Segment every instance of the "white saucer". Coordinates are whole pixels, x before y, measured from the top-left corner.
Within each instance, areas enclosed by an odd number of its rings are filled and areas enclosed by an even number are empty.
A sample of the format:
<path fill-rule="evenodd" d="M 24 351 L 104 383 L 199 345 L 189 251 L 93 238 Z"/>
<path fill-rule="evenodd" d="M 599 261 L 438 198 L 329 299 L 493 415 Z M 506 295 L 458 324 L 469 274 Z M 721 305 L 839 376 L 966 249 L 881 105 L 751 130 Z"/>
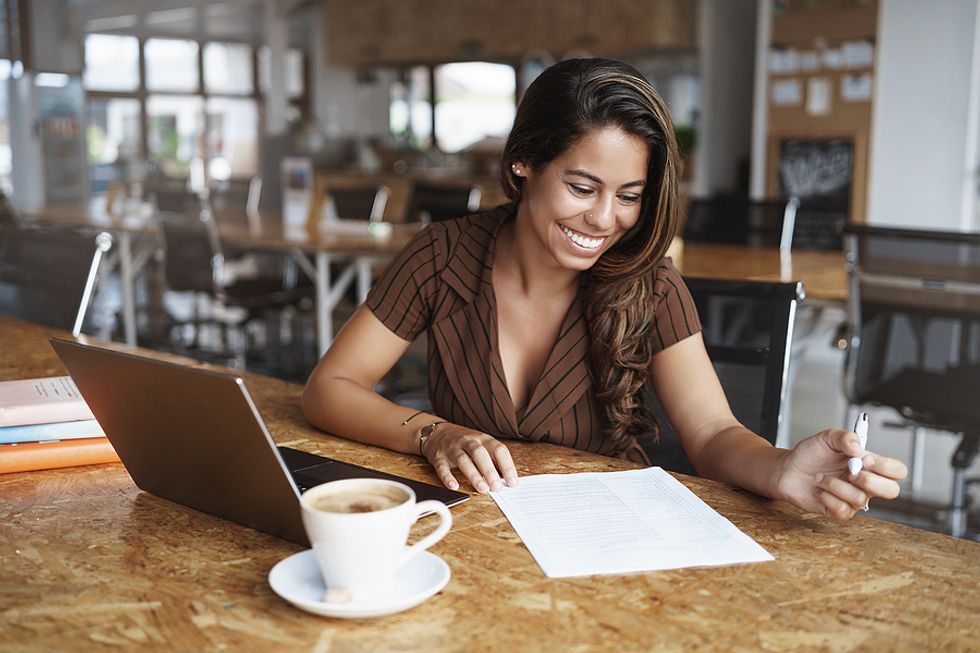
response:
<path fill-rule="evenodd" d="M 312 550 L 306 550 L 283 559 L 275 565 L 269 573 L 269 583 L 273 591 L 285 600 L 299 608 L 317 615 L 340 618 L 364 618 L 388 615 L 414 607 L 440 591 L 449 581 L 451 574 L 449 566 L 439 557 L 427 551 L 418 554 L 403 566 L 397 576 L 394 590 L 389 597 L 367 601 L 356 600 L 345 603 L 330 603 L 321 600 L 326 588 Z"/>

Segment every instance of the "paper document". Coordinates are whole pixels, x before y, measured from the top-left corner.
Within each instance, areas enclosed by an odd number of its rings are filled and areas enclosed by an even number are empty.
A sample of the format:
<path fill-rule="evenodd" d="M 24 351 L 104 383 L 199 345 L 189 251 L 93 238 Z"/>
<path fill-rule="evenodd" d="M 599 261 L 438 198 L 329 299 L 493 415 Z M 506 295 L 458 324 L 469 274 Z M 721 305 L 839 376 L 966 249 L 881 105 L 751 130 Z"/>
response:
<path fill-rule="evenodd" d="M 712 566 L 773 560 L 773 556 L 702 501 L 682 484 L 659 467 L 633 471 L 529 476 L 521 478 L 518 486 L 490 493 L 546 575 L 550 577 L 565 577 L 672 569 L 694 566 Z"/>

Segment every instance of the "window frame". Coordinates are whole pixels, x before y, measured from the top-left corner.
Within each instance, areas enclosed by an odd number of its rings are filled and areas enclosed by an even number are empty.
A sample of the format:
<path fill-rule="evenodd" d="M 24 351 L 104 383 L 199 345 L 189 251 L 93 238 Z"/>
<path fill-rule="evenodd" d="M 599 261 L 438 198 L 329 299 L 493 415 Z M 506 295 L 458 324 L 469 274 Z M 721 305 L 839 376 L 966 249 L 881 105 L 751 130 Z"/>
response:
<path fill-rule="evenodd" d="M 430 137 L 428 145 L 424 147 L 414 147 L 409 142 L 398 139 L 399 145 L 421 152 L 435 152 L 444 153 L 438 142 L 436 128 L 436 68 L 443 65 L 454 63 L 487 63 L 510 66 L 514 70 L 515 80 L 514 102 L 515 108 L 519 105 L 522 77 L 520 61 L 504 60 L 488 60 L 476 59 L 462 62 L 452 61 L 432 62 L 416 62 L 401 64 L 394 68 L 398 80 L 403 81 L 410 78 L 411 68 L 426 67 L 428 75 L 429 96 L 426 100 L 430 107 Z M 398 138 L 390 129 L 390 120 L 389 123 L 389 135 Z"/>
<path fill-rule="evenodd" d="M 82 49 L 84 53 L 84 39 L 90 35 L 103 34 L 114 36 L 128 36 L 138 38 L 138 62 L 139 84 L 135 91 L 103 91 L 85 88 L 86 101 L 93 99 L 134 99 L 140 102 L 140 129 L 139 148 L 140 156 L 145 160 L 149 155 L 149 116 L 147 110 L 148 99 L 152 96 L 192 96 L 200 98 L 206 110 L 209 98 L 251 99 L 256 103 L 257 133 L 260 137 L 264 133 L 266 122 L 266 98 L 260 87 L 258 54 L 259 46 L 247 40 L 184 38 L 158 35 L 148 36 L 111 32 L 90 32 L 83 35 Z M 192 41 L 197 44 L 197 85 L 193 91 L 172 91 L 168 90 L 152 91 L 147 89 L 146 42 L 153 39 Z M 247 94 L 218 92 L 209 92 L 206 87 L 204 75 L 204 50 L 208 43 L 246 45 L 251 49 L 252 71 L 252 92 Z M 302 59 L 302 94 L 288 100 L 288 104 L 298 110 L 302 120 L 306 120 L 310 114 L 311 101 L 310 84 L 310 55 L 302 49 L 292 48 L 300 52 Z M 82 76 L 86 64 L 83 59 Z M 205 129 L 210 129 L 206 120 Z M 211 134 L 205 133 L 206 140 Z M 210 165 L 210 159 L 204 165 Z"/>

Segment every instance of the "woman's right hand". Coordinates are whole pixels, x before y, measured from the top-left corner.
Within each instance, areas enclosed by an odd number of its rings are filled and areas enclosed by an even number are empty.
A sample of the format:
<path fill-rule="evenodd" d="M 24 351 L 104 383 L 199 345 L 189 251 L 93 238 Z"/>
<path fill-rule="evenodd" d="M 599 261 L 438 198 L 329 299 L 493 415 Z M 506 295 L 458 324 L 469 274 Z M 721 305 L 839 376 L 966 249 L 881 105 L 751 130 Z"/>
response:
<path fill-rule="evenodd" d="M 517 472 L 508 449 L 502 442 L 487 434 L 447 422 L 437 426 L 421 445 L 422 453 L 433 466 L 438 477 L 448 489 L 457 490 L 460 484 L 452 472 L 457 468 L 480 494 L 503 489 L 504 485 L 515 487 L 518 482 Z"/>

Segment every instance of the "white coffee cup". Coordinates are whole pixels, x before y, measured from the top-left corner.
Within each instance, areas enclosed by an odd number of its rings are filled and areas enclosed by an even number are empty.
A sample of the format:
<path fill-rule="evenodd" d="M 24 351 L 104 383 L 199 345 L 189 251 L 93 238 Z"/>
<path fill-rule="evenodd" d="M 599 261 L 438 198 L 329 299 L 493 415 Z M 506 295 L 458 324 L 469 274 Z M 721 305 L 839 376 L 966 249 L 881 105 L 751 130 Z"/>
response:
<path fill-rule="evenodd" d="M 368 600 L 382 598 L 391 593 L 399 569 L 412 558 L 442 539 L 450 530 L 452 518 L 448 509 L 442 502 L 433 500 L 417 502 L 414 491 L 402 483 L 381 479 L 362 478 L 334 481 L 313 487 L 302 495 L 301 503 L 303 523 L 328 590 L 346 594 L 354 600 Z M 441 519 L 438 527 L 415 544 L 407 546 L 409 530 L 421 515 L 429 512 L 437 513 Z"/>

